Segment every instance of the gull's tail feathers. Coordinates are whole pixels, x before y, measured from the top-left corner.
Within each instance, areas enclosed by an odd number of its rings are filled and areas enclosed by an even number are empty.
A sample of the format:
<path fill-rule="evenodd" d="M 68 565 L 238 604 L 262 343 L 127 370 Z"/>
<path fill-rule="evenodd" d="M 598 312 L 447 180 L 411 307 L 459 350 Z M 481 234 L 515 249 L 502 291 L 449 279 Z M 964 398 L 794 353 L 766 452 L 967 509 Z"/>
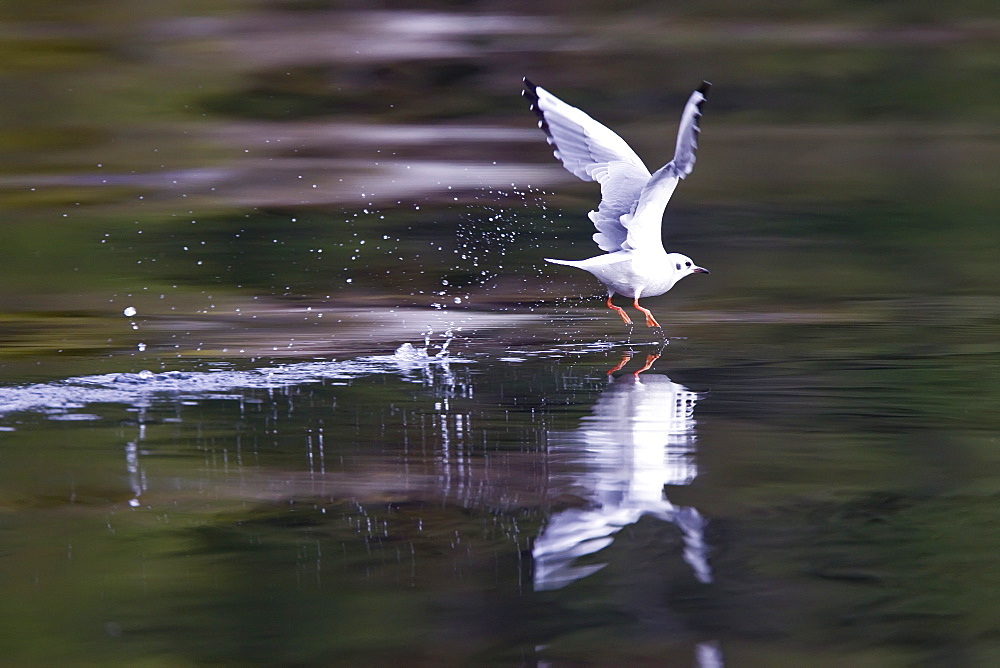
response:
<path fill-rule="evenodd" d="M 577 267 L 581 265 L 583 261 L 565 260 L 556 259 L 548 258 L 543 258 L 547 262 L 557 264 Z"/>

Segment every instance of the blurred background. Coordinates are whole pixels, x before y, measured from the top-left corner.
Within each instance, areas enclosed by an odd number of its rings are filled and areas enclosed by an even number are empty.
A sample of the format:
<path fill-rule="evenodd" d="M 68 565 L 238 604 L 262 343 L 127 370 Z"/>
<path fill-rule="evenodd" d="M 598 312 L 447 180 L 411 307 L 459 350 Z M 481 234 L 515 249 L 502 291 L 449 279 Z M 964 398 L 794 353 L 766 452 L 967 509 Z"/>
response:
<path fill-rule="evenodd" d="M 997 15 L 992 3 L 975 1 L 859 3 L 835 0 L 779 5 L 770 2 L 628 3 L 464 2 L 379 3 L 311 1 L 11 2 L 3 6 L 0 125 L 0 307 L 4 359 L 33 357 L 14 374 L 60 354 L 131 351 L 221 352 L 237 325 L 246 351 L 315 335 L 321 310 L 382 306 L 494 311 L 601 292 L 588 275 L 544 266 L 541 256 L 586 257 L 593 252 L 586 213 L 597 201 L 596 186 L 578 182 L 555 162 L 518 91 L 525 75 L 619 131 L 654 169 L 670 156 L 681 104 L 703 78 L 715 83 L 706 113 L 699 166 L 670 203 L 664 242 L 714 270 L 711 281 L 689 281 L 670 298 L 680 312 L 874 308 L 884 297 L 914 308 L 994 309 L 998 274 L 996 225 L 1000 80 Z M 138 309 L 137 322 L 120 316 L 128 306 Z"/>

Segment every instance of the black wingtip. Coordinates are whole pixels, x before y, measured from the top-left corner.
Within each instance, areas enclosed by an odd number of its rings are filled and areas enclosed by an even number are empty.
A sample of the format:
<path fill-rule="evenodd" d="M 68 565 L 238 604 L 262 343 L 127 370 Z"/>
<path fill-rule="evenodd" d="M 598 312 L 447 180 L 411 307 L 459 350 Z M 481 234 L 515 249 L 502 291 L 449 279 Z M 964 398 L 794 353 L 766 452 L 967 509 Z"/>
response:
<path fill-rule="evenodd" d="M 523 77 L 522 81 L 524 86 L 524 89 L 521 94 L 529 101 L 531 108 L 537 112 L 541 120 L 544 120 L 538 107 L 537 109 L 539 100 L 537 92 L 537 86 L 526 77 Z"/>
<path fill-rule="evenodd" d="M 546 133 L 551 143 L 551 132 L 544 115 L 539 105 L 539 99 L 537 91 L 537 86 L 526 77 L 523 77 L 524 90 L 522 92 L 522 96 L 528 100 L 530 109 L 535 113 L 538 119 L 538 125 Z"/>
<path fill-rule="evenodd" d="M 701 93 L 702 95 L 706 96 L 712 85 L 710 82 L 703 80 L 697 91 Z"/>

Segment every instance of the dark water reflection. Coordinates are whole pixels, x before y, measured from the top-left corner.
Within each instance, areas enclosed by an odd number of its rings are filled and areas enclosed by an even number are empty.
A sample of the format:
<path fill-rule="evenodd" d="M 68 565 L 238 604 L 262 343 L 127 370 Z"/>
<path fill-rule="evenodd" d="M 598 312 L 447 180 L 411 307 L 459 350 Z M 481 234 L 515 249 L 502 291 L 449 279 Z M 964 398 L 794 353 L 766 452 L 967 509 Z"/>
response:
<path fill-rule="evenodd" d="M 880 655 L 908 661 L 959 635 L 973 656 L 988 629 L 997 515 L 991 499 L 992 436 L 959 415 L 950 429 L 928 428 L 936 409 L 915 405 L 887 430 L 872 397 L 907 394 L 907 376 L 837 388 L 836 379 L 852 369 L 841 360 L 711 368 L 690 364 L 710 352 L 702 343 L 674 340 L 668 345 L 520 346 L 500 356 L 476 345 L 452 343 L 451 355 L 426 356 L 420 346 L 404 346 L 396 354 L 341 361 L 78 379 L 5 390 L 3 481 L 5 608 L 14 627 L 40 629 L 63 640 L 41 646 L 8 637 L 6 655 L 49 661 L 72 660 L 83 645 L 94 660 L 156 658 L 173 662 L 224 660 L 351 663 L 356 660 L 529 662 L 542 661 L 740 663 L 776 656 L 805 661 L 819 644 L 830 662 Z M 32 412 L 12 401 L 20 396 L 37 400 Z M 828 388 L 806 401 L 800 394 Z"/>

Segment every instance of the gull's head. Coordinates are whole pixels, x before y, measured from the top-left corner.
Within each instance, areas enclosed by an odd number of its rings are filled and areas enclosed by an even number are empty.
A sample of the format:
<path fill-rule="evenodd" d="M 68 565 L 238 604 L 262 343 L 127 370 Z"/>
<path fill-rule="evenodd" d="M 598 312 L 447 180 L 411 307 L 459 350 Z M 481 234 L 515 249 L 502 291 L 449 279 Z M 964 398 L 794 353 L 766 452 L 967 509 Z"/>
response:
<path fill-rule="evenodd" d="M 678 280 L 691 274 L 710 274 L 708 270 L 697 265 L 688 257 L 679 253 L 669 253 L 667 258 L 671 264 L 671 268 L 675 273 Z"/>

